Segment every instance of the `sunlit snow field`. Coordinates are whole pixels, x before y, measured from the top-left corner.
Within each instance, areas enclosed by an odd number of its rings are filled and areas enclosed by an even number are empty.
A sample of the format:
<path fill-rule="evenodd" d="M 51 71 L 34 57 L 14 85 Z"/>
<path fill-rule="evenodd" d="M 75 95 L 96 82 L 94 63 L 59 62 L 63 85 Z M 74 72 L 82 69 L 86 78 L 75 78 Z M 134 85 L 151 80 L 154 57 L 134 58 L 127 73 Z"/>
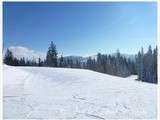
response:
<path fill-rule="evenodd" d="M 134 80 L 136 76 L 132 76 L 127 78 L 123 78 L 100 73 L 87 70 L 80 69 L 58 68 L 36 67 L 13 67 L 5 65 L 3 67 L 3 115 L 5 119 L 58 119 L 118 119 L 156 119 L 156 113 L 157 115 L 156 106 L 156 85 L 154 84 L 140 82 Z"/>

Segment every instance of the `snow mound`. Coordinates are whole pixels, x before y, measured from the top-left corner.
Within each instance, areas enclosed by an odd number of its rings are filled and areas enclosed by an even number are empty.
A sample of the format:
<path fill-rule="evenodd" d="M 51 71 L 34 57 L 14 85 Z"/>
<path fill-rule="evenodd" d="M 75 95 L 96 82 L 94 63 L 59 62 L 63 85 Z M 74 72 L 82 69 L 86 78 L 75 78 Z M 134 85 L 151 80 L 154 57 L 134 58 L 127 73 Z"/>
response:
<path fill-rule="evenodd" d="M 4 118 L 7 119 L 126 119 L 156 119 L 157 112 L 156 109 L 156 85 L 152 84 L 135 81 L 135 75 L 127 78 L 123 78 L 100 73 L 88 70 L 78 69 L 58 68 L 36 67 L 11 67 L 5 65 L 3 69 L 4 83 L 4 92 L 3 96 L 4 104 Z"/>

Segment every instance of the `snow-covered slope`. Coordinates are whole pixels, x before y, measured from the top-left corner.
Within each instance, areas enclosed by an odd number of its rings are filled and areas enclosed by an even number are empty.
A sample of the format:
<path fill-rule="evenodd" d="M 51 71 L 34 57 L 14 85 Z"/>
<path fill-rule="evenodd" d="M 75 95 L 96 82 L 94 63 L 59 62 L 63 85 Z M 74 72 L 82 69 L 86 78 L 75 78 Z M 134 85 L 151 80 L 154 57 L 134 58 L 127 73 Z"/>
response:
<path fill-rule="evenodd" d="M 77 69 L 58 68 L 36 67 L 13 67 L 4 65 L 3 72 L 4 77 L 3 81 L 4 97 L 3 95 L 4 113 L 4 118 L 21 119 L 27 118 L 34 119 L 60 119 L 58 118 L 69 119 L 126 119 L 156 119 L 156 85 L 152 84 L 135 81 L 133 77 L 126 78 L 122 78 L 104 74 L 95 72 L 89 70 Z"/>

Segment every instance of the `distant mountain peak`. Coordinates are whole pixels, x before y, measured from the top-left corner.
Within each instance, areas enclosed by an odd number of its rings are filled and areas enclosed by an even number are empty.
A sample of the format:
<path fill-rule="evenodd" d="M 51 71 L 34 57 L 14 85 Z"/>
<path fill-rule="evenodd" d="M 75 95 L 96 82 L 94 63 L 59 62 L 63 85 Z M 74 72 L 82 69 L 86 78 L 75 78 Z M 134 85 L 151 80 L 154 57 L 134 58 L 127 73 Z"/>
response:
<path fill-rule="evenodd" d="M 28 48 L 20 46 L 12 46 L 8 48 L 12 53 L 14 57 L 16 57 L 18 59 L 25 57 L 23 58 L 31 60 L 36 60 L 37 62 L 38 58 L 45 59 L 45 54 L 37 51 L 32 50 Z M 4 54 L 6 51 L 5 49 Z"/>

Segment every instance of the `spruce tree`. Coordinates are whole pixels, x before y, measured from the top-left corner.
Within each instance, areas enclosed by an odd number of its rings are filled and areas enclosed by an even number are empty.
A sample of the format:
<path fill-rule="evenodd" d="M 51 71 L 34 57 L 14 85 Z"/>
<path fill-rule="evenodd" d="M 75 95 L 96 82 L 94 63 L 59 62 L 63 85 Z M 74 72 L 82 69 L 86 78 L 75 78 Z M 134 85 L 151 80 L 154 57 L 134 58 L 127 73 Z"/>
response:
<path fill-rule="evenodd" d="M 51 43 L 48 49 L 46 59 L 47 66 L 56 67 L 57 67 L 57 57 L 58 59 L 57 54 L 56 45 L 52 43 L 54 42 L 51 41 Z"/>
<path fill-rule="evenodd" d="M 38 58 L 38 66 L 42 66 L 43 65 L 43 61 L 40 59 L 42 58 Z"/>
<path fill-rule="evenodd" d="M 140 79 L 143 81 L 145 81 L 145 72 L 144 59 L 144 55 L 143 48 L 141 48 L 140 61 L 140 72 L 139 70 L 140 74 Z"/>
<path fill-rule="evenodd" d="M 64 67 L 64 59 L 62 55 L 61 56 L 59 60 L 59 67 Z"/>
<path fill-rule="evenodd" d="M 153 72 L 152 76 L 153 82 L 153 83 L 157 83 L 157 45 L 153 52 L 153 68 L 152 66 Z"/>
<path fill-rule="evenodd" d="M 14 59 L 13 61 L 14 58 L 12 53 L 8 48 L 5 54 L 4 61 L 5 64 L 10 65 L 14 65 Z"/>

